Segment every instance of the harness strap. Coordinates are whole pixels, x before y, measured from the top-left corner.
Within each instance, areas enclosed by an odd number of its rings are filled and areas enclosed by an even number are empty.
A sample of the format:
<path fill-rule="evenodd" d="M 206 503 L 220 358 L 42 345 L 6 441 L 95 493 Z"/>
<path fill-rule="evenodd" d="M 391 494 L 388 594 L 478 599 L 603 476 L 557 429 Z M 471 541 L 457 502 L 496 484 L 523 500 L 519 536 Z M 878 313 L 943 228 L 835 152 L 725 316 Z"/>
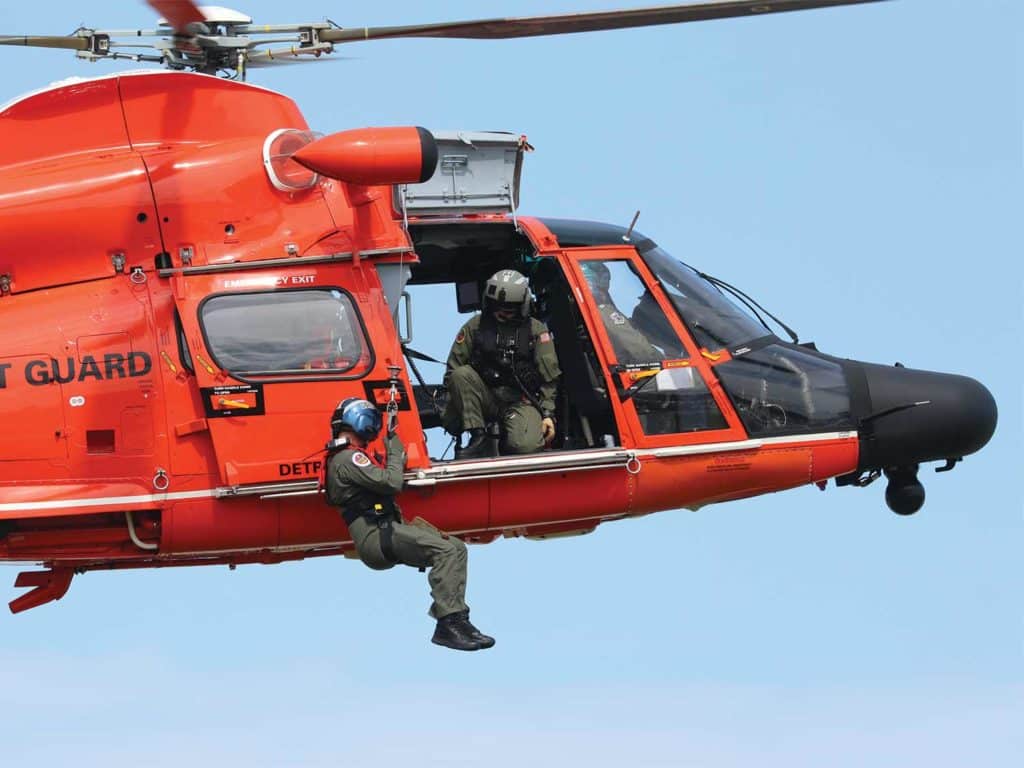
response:
<path fill-rule="evenodd" d="M 374 521 L 378 529 L 381 552 L 386 560 L 392 564 L 398 564 L 400 561 L 396 554 L 394 549 L 393 532 L 393 515 L 388 514 L 384 514 L 383 509 L 379 509 L 380 505 L 376 505 L 375 511 L 377 512 Z"/>
<path fill-rule="evenodd" d="M 511 335 L 503 336 L 499 334 L 497 321 L 491 314 L 485 313 L 481 318 L 478 332 L 474 338 L 470 362 L 487 385 L 521 388 L 523 378 L 535 380 L 539 387 L 540 377 L 533 359 L 534 343 L 531 324 L 529 318 L 525 318 L 514 327 Z"/>

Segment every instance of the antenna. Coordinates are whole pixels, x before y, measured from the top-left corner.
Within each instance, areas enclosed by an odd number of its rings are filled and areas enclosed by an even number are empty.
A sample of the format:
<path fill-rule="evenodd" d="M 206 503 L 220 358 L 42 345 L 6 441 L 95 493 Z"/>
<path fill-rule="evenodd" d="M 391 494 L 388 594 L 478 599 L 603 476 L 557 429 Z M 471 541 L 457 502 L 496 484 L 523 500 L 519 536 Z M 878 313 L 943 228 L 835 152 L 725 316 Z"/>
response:
<path fill-rule="evenodd" d="M 638 209 L 635 214 L 631 222 L 625 235 L 622 236 L 622 240 L 625 242 L 631 242 L 631 235 L 635 226 L 640 215 L 640 210 Z"/>

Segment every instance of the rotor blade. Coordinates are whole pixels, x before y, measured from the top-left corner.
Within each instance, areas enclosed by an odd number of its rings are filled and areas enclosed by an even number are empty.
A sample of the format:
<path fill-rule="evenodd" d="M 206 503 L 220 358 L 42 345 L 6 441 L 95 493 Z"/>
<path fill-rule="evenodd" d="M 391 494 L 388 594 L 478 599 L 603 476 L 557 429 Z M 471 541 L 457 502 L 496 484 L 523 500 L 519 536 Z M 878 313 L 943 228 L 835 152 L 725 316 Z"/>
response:
<path fill-rule="evenodd" d="M 199 23 L 205 23 L 206 19 L 197 6 L 190 0 L 147 0 L 149 5 L 166 19 L 175 32 L 181 34 L 189 34 L 188 28 L 190 24 Z"/>
<path fill-rule="evenodd" d="M 453 22 L 404 26 L 333 29 L 320 31 L 319 37 L 322 41 L 339 43 L 378 39 L 409 37 L 476 39 L 497 39 L 574 33 L 689 22 L 885 1 L 881 0 L 732 0 L 724 2 L 663 6 L 600 12 Z"/>
<path fill-rule="evenodd" d="M 6 36 L 0 35 L 0 45 L 9 45 L 76 50 L 88 50 L 90 46 L 89 38 L 73 36 Z"/>

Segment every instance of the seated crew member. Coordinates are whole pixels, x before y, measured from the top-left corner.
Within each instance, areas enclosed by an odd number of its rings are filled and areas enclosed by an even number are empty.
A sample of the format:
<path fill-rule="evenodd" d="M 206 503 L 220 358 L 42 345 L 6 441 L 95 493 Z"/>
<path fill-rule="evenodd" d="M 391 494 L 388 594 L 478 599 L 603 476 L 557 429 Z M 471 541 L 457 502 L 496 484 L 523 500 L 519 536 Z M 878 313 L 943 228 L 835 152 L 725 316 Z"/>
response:
<path fill-rule="evenodd" d="M 515 270 L 501 270 L 487 280 L 482 301 L 482 312 L 466 322 L 455 338 L 448 358 L 445 379 L 450 398 L 441 419 L 445 429 L 458 437 L 467 430 L 471 438 L 465 448 L 456 448 L 456 459 L 476 458 L 491 455 L 486 426 L 489 421 L 501 421 L 504 451 L 519 454 L 539 451 L 555 437 L 555 397 L 560 371 L 552 336 L 542 321 L 530 317 L 531 297 L 527 278 Z"/>
<path fill-rule="evenodd" d="M 660 362 L 665 356 L 659 349 L 655 347 L 641 331 L 636 328 L 631 320 L 618 310 L 609 293 L 611 275 L 608 266 L 601 261 L 587 260 L 580 263 L 580 267 L 587 281 L 599 310 L 601 318 L 613 348 L 617 362 L 623 365 L 629 365 Z"/>
<path fill-rule="evenodd" d="M 430 613 L 438 622 L 431 642 L 457 650 L 471 651 L 494 646 L 494 639 L 481 633 L 469 620 L 469 609 L 464 600 L 467 574 L 467 550 L 462 540 L 446 535 L 419 519 L 410 524 L 405 523 L 394 497 L 402 488 L 406 453 L 395 431 L 395 422 L 390 419 L 385 442 L 387 466 L 380 466 L 366 451 L 367 444 L 377 437 L 381 429 L 381 412 L 369 401 L 349 397 L 337 406 L 331 420 L 332 440 L 329 444 L 325 475 L 326 496 L 329 504 L 339 507 L 362 562 L 374 570 L 388 569 L 399 563 L 419 568 L 431 568 L 428 577 L 433 599 Z"/>

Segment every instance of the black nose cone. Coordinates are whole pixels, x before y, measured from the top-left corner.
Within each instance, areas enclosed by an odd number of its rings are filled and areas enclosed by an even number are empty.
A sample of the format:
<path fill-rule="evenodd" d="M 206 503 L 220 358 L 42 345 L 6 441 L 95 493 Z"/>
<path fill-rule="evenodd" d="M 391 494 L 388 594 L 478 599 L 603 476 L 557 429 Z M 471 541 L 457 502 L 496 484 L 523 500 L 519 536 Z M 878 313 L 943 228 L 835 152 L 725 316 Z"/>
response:
<path fill-rule="evenodd" d="M 969 377 L 866 363 L 857 363 L 867 390 L 867 400 L 857 409 L 866 411 L 858 414 L 862 438 L 860 468 L 868 469 L 910 465 L 923 462 L 963 457 L 982 448 L 991 438 L 997 424 L 997 407 L 991 393 L 979 382 Z"/>

